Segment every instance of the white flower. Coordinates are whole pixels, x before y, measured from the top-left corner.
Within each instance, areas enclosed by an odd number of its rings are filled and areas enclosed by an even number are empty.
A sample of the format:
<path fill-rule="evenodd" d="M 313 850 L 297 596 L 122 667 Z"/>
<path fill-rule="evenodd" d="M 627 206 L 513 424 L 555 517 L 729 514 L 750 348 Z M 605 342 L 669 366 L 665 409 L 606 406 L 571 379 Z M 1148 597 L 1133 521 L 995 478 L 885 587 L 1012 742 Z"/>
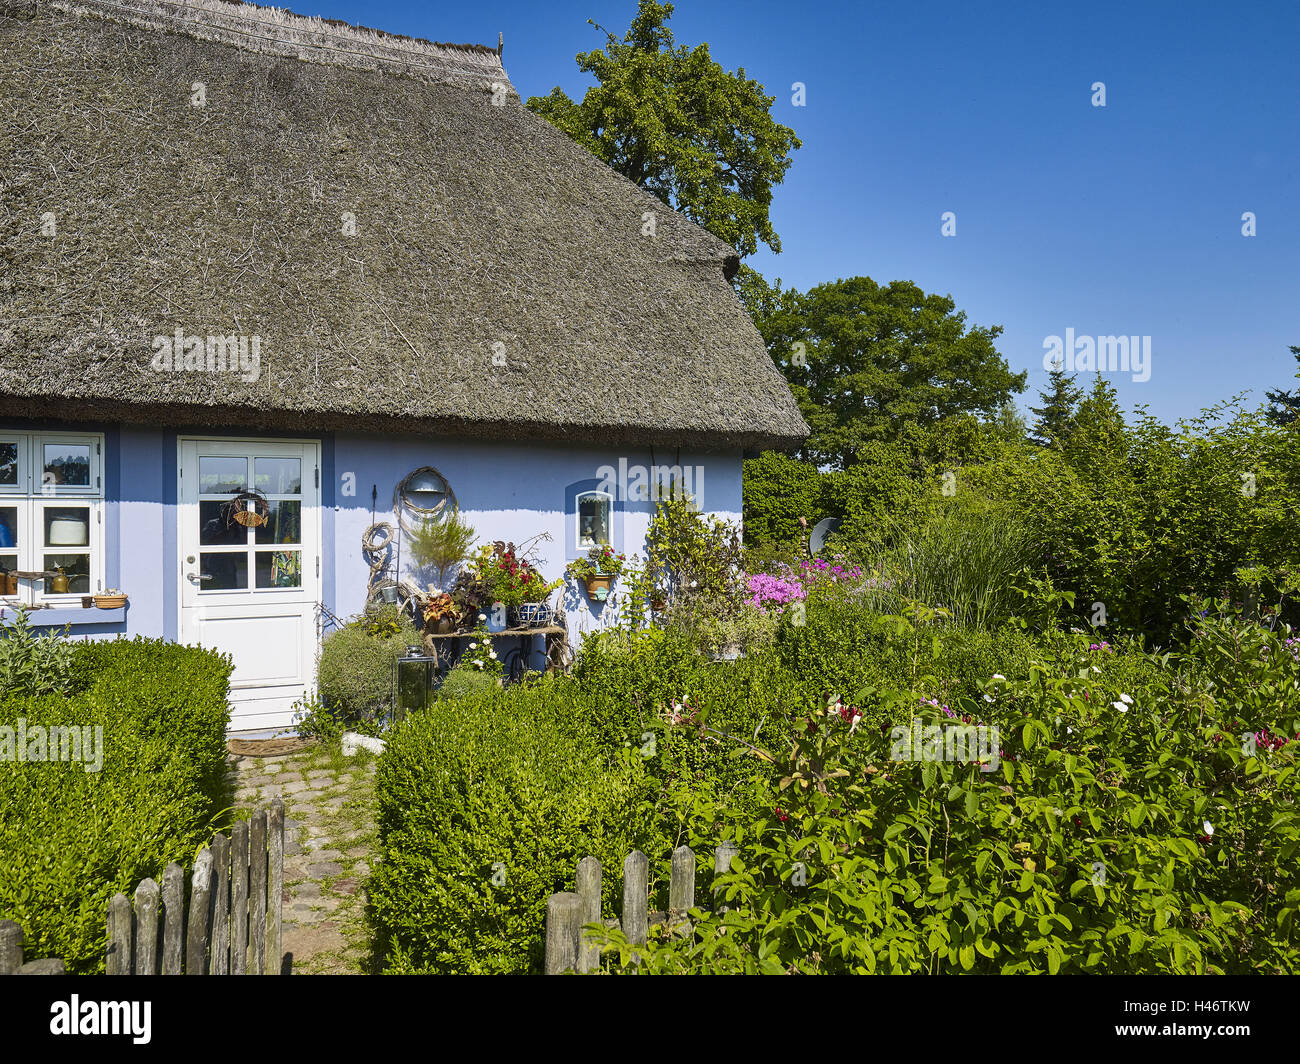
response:
<path fill-rule="evenodd" d="M 472 641 L 468 646 L 468 650 L 473 650 L 477 648 L 477 643 Z"/>
<path fill-rule="evenodd" d="M 1001 674 L 994 674 L 990 679 L 1005 681 L 1006 677 Z"/>
<path fill-rule="evenodd" d="M 692 580 L 689 586 L 692 588 L 698 587 L 697 582 L 698 581 Z"/>
<path fill-rule="evenodd" d="M 1111 704 L 1119 713 L 1123 714 L 1127 713 L 1127 706 L 1123 702 L 1117 701 Z"/>
<path fill-rule="evenodd" d="M 1125 693 L 1121 693 L 1120 700 L 1127 705 L 1133 705 L 1133 700 L 1129 695 Z"/>
<path fill-rule="evenodd" d="M 983 694 L 983 700 L 990 703 L 994 702 L 994 698 L 987 694 Z"/>
<path fill-rule="evenodd" d="M 1212 836 L 1214 833 L 1214 827 L 1210 821 L 1205 820 L 1202 825 L 1204 833 L 1208 836 Z"/>
<path fill-rule="evenodd" d="M 490 659 L 494 660 L 498 657 L 494 651 L 489 654 Z"/>
<path fill-rule="evenodd" d="M 483 613 L 479 613 L 476 618 L 480 621 L 485 621 L 487 616 Z"/>
<path fill-rule="evenodd" d="M 1100 673 L 1101 671 L 1099 667 L 1095 665 L 1094 665 L 1090 667 L 1093 672 Z"/>

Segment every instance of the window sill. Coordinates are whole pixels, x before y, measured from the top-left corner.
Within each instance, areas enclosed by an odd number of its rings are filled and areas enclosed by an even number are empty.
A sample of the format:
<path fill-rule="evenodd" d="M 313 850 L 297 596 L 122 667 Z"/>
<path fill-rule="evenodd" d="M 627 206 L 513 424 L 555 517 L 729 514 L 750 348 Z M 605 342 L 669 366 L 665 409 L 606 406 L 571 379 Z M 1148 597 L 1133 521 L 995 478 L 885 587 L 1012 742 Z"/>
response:
<path fill-rule="evenodd" d="M 105 609 L 95 607 L 85 608 L 78 606 L 59 606 L 46 609 L 32 610 L 28 612 L 29 623 L 35 627 L 56 627 L 125 622 L 127 606 Z M 11 622 L 18 612 L 12 605 L 4 604 L 0 606 L 0 621 L 7 623 Z"/>

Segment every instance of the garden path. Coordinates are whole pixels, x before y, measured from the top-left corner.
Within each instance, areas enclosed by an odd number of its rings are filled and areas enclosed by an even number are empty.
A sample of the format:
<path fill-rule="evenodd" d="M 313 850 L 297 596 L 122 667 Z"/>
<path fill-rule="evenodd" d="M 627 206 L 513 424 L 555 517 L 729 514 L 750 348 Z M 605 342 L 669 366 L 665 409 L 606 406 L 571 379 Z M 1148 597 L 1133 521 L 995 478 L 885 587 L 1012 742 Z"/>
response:
<path fill-rule="evenodd" d="M 247 817 L 279 795 L 285 805 L 283 951 L 292 955 L 292 974 L 363 974 L 369 958 L 369 934 L 365 919 L 364 882 L 372 863 L 376 838 L 373 817 L 374 756 L 363 750 L 346 759 L 337 748 L 313 745 L 290 753 L 261 757 L 246 753 L 228 753 L 237 817 Z M 234 749 L 246 749 L 256 744 L 234 744 Z"/>

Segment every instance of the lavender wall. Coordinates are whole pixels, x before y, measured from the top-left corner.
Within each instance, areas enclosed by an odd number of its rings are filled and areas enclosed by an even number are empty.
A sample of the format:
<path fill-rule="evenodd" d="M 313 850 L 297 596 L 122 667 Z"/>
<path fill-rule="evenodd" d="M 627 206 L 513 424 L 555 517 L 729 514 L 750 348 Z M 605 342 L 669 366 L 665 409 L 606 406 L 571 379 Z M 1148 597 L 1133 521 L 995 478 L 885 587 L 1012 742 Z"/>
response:
<path fill-rule="evenodd" d="M 554 538 L 539 547 L 544 575 L 554 580 L 579 553 L 574 543 L 575 495 L 598 486 L 601 467 L 669 465 L 703 467 L 703 479 L 695 494 L 704 510 L 738 522 L 742 510 L 741 455 L 573 447 L 459 442 L 342 434 L 322 437 L 322 594 L 326 606 L 343 619 L 358 613 L 364 605 L 369 570 L 359 543 L 372 518 L 372 487 L 378 495 L 374 520 L 393 522 L 393 494 L 400 479 L 421 466 L 434 466 L 448 480 L 465 518 L 477 529 L 480 541 L 502 539 L 518 543 L 544 531 Z M 141 635 L 177 639 L 179 629 L 177 611 L 176 432 L 158 429 L 83 425 L 106 434 L 106 479 L 105 534 L 107 583 L 128 591 L 131 604 L 123 611 L 54 611 L 32 619 L 61 625 L 71 619 L 74 636 Z M 614 501 L 612 533 L 615 548 L 630 555 L 644 552 L 644 539 L 653 510 L 652 502 Z M 597 629 L 617 619 L 617 594 L 608 604 L 593 604 L 571 580 L 552 600 L 562 599 L 573 632 Z M 416 570 L 403 544 L 402 574 L 424 586 L 434 575 Z"/>

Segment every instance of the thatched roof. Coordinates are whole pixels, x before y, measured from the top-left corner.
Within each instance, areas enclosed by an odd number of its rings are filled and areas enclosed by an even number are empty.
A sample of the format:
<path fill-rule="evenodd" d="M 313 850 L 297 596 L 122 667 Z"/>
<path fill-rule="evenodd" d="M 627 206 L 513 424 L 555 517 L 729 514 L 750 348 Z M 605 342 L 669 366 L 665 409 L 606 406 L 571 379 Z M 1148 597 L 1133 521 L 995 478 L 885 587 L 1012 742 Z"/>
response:
<path fill-rule="evenodd" d="M 435 44 L 220 0 L 0 0 L 0 415 L 44 415 L 174 424 L 463 434 L 496 439 L 546 439 L 752 448 L 795 445 L 807 431 L 787 387 L 727 282 L 737 263 L 731 248 L 659 203 L 524 108 L 493 48 Z M 186 335 L 260 337 L 260 378 L 244 382 L 237 373 L 160 372 L 151 367 L 155 340 L 179 329 Z"/>

